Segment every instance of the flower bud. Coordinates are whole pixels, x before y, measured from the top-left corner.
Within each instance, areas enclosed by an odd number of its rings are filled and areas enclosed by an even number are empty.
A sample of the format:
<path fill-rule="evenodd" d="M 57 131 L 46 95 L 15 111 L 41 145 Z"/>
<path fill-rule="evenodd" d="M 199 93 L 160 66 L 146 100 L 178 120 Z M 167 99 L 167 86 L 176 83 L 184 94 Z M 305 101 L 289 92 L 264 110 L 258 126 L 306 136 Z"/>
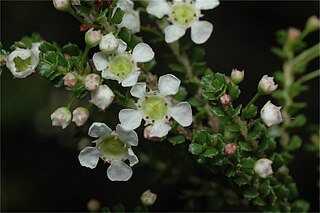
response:
<path fill-rule="evenodd" d="M 319 18 L 315 16 L 311 16 L 307 21 L 306 26 L 306 30 L 310 32 L 317 30 L 320 28 L 320 20 Z"/>
<path fill-rule="evenodd" d="M 70 124 L 71 120 L 71 113 L 68 108 L 64 107 L 61 107 L 57 109 L 51 114 L 52 126 L 61 126 L 63 130 L 64 129 Z"/>
<path fill-rule="evenodd" d="M 108 33 L 110 34 L 105 35 L 102 37 L 100 42 L 99 47 L 102 53 L 106 54 L 104 55 L 109 55 L 115 52 L 117 49 L 119 45 L 119 41 L 112 33 Z"/>
<path fill-rule="evenodd" d="M 242 82 L 244 78 L 244 70 L 240 71 L 236 69 L 232 69 L 231 76 L 231 80 L 234 84 L 238 84 Z"/>
<path fill-rule="evenodd" d="M 221 104 L 226 106 L 229 105 L 232 100 L 231 96 L 227 94 L 224 94 L 224 95 L 220 97 L 220 102 Z"/>
<path fill-rule="evenodd" d="M 114 94 L 110 88 L 106 85 L 100 85 L 98 89 L 94 91 L 91 92 L 91 98 L 90 102 L 95 105 L 99 108 L 103 110 L 105 110 L 112 102 L 114 98 Z"/>
<path fill-rule="evenodd" d="M 73 73 L 70 72 L 66 74 L 63 79 L 64 83 L 64 85 L 72 88 L 73 87 L 77 84 L 78 79 L 77 78 Z"/>
<path fill-rule="evenodd" d="M 66 12 L 67 11 L 70 9 L 70 0 L 53 0 L 53 4 L 56 9 L 60 11 Z"/>
<path fill-rule="evenodd" d="M 150 132 L 152 128 L 152 125 L 149 125 L 145 127 L 144 130 L 144 138 L 148 140 L 157 141 L 159 140 L 159 137 L 154 136 L 150 136 Z"/>
<path fill-rule="evenodd" d="M 258 91 L 262 94 L 267 95 L 271 94 L 277 89 L 278 85 L 276 84 L 275 83 L 273 79 L 275 78 L 273 77 L 269 77 L 266 75 L 264 75 L 260 81 L 258 85 Z"/>
<path fill-rule="evenodd" d="M 301 34 L 300 30 L 299 30 L 295 28 L 289 28 L 288 33 L 288 39 L 290 42 L 294 42 L 298 40 Z"/>
<path fill-rule="evenodd" d="M 255 173 L 256 173 L 262 178 L 266 178 L 270 175 L 274 173 L 273 172 L 271 165 L 273 162 L 270 160 L 265 158 L 261 158 L 263 159 L 260 159 L 255 163 L 254 168 Z"/>
<path fill-rule="evenodd" d="M 278 107 L 272 104 L 271 101 L 268 101 L 263 107 L 260 112 L 260 114 L 261 118 L 266 125 L 266 126 L 271 127 L 271 126 L 280 124 L 283 120 L 280 110 L 281 110 L 281 107 Z"/>
<path fill-rule="evenodd" d="M 87 207 L 90 212 L 95 212 L 99 211 L 99 210 L 101 206 L 100 202 L 99 201 L 95 199 L 91 199 L 87 204 Z"/>
<path fill-rule="evenodd" d="M 231 143 L 227 144 L 225 146 L 225 152 L 229 155 L 234 155 L 237 149 L 237 146 L 235 144 Z"/>
<path fill-rule="evenodd" d="M 76 126 L 80 127 L 80 126 L 84 125 L 84 123 L 88 120 L 89 116 L 89 112 L 87 108 L 83 107 L 79 107 L 75 109 L 72 114 L 73 114 L 73 116 L 72 120 L 76 125 Z"/>
<path fill-rule="evenodd" d="M 16 78 L 24 78 L 30 75 L 35 72 L 35 68 L 36 68 L 39 62 L 39 57 L 38 57 L 34 54 L 32 50 L 27 49 L 23 49 L 17 48 L 17 49 L 10 53 L 7 57 L 6 61 L 6 65 L 7 67 Z"/>
<path fill-rule="evenodd" d="M 93 27 L 92 29 L 91 27 L 85 34 L 85 41 L 87 45 L 91 48 L 96 46 L 100 43 L 102 36 L 101 32 L 100 30 L 94 31 Z"/>
<path fill-rule="evenodd" d="M 148 189 L 147 191 L 146 189 L 145 193 L 144 191 L 140 198 L 141 201 L 144 206 L 150 206 L 154 204 L 156 200 L 157 196 L 157 194 L 153 193 Z"/>
<path fill-rule="evenodd" d="M 98 89 L 100 84 L 100 79 L 101 79 L 99 75 L 95 74 L 90 74 L 86 76 L 84 81 L 85 85 L 85 88 L 89 91 L 93 91 Z"/>

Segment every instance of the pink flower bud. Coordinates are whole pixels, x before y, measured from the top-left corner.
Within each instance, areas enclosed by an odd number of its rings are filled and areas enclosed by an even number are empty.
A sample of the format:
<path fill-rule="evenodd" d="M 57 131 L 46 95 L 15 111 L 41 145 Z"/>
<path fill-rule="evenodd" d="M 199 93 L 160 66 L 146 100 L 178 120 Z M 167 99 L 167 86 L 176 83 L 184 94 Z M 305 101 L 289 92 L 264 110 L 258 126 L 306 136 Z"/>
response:
<path fill-rule="evenodd" d="M 64 85 L 72 88 L 73 87 L 77 84 L 78 79 L 77 78 L 73 73 L 70 72 L 66 74 L 63 79 L 64 81 Z"/>
<path fill-rule="evenodd" d="M 61 126 L 63 130 L 64 129 L 70 124 L 71 120 L 71 113 L 68 108 L 64 107 L 61 107 L 57 109 L 51 114 L 52 126 Z"/>
<path fill-rule="evenodd" d="M 86 76 L 84 81 L 85 85 L 85 88 L 89 91 L 93 91 L 98 89 L 100 84 L 100 79 L 101 79 L 99 75 L 95 74 L 90 74 Z"/>
<path fill-rule="evenodd" d="M 70 9 L 70 0 L 53 0 L 53 4 L 56 9 L 60 11 L 66 12 L 67 11 Z"/>
<path fill-rule="evenodd" d="M 234 155 L 237 149 L 237 146 L 235 144 L 231 143 L 227 144 L 225 146 L 225 152 L 229 155 Z"/>
<path fill-rule="evenodd" d="M 309 32 L 314 31 L 320 29 L 320 20 L 319 18 L 315 16 L 311 16 L 307 21 L 306 26 L 306 30 L 311 31 Z"/>
<path fill-rule="evenodd" d="M 99 201 L 95 199 L 91 199 L 87 204 L 87 207 L 90 212 L 98 212 L 100 209 L 101 205 Z"/>
<path fill-rule="evenodd" d="M 258 85 L 258 89 L 260 93 L 267 95 L 271 94 L 276 90 L 278 86 L 274 81 L 274 77 L 269 77 L 266 75 L 264 75 L 260 81 Z"/>
<path fill-rule="evenodd" d="M 102 36 L 101 32 L 100 30 L 94 31 L 93 27 L 92 29 L 91 27 L 85 34 L 85 40 L 86 44 L 90 47 L 94 47 L 98 45 L 100 43 Z"/>
<path fill-rule="evenodd" d="M 266 178 L 274 173 L 273 172 L 271 165 L 273 162 L 270 160 L 265 158 L 261 158 L 263 159 L 260 159 L 255 163 L 254 168 L 255 173 L 256 173 L 262 178 Z"/>
<path fill-rule="evenodd" d="M 90 102 L 95 105 L 99 108 L 103 110 L 105 110 L 112 102 L 114 98 L 114 94 L 110 88 L 106 85 L 100 85 L 98 89 L 94 91 L 91 92 L 91 98 Z"/>
<path fill-rule="evenodd" d="M 232 69 L 231 76 L 231 80 L 234 84 L 238 84 L 242 82 L 244 78 L 244 70 L 240 71 L 236 69 Z"/>
<path fill-rule="evenodd" d="M 281 110 L 281 107 L 278 107 L 272 104 L 271 101 L 268 101 L 263 107 L 260 112 L 260 114 L 261 118 L 266 125 L 266 126 L 271 127 L 271 126 L 280 124 L 283 120 L 280 110 Z"/>
<path fill-rule="evenodd" d="M 140 198 L 141 201 L 144 206 L 150 206 L 154 204 L 157 198 L 157 194 L 153 193 L 148 189 L 147 191 L 146 189 L 145 193 L 144 191 Z"/>
<path fill-rule="evenodd" d="M 300 36 L 301 33 L 300 30 L 299 30 L 295 28 L 289 28 L 288 33 L 288 40 L 292 42 L 297 41 Z"/>
<path fill-rule="evenodd" d="M 220 97 L 220 102 L 221 104 L 227 106 L 225 105 L 229 105 L 232 100 L 231 96 L 227 94 L 224 94 L 224 95 Z"/>
<path fill-rule="evenodd" d="M 84 125 L 84 123 L 88 120 L 89 116 L 89 112 L 87 108 L 81 107 L 79 107 L 75 109 L 72 114 L 73 114 L 73 116 L 72 121 L 79 127 L 83 125 Z"/>

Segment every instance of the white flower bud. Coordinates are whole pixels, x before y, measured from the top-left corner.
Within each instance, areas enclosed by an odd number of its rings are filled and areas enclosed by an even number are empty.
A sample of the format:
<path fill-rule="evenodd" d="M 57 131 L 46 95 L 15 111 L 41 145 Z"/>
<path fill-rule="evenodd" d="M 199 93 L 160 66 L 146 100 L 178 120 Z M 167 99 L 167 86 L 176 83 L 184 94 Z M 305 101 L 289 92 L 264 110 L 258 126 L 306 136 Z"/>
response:
<path fill-rule="evenodd" d="M 320 29 L 320 20 L 319 18 L 315 16 L 311 16 L 307 21 L 306 25 L 306 29 L 310 32 Z"/>
<path fill-rule="evenodd" d="M 220 97 L 220 102 L 221 104 L 227 106 L 225 105 L 229 105 L 232 100 L 231 96 L 227 94 L 224 94 L 224 95 Z"/>
<path fill-rule="evenodd" d="M 118 49 L 119 43 L 119 39 L 118 39 L 111 33 L 108 34 L 103 36 L 100 41 L 99 47 L 102 53 L 106 54 L 104 55 L 109 55 L 113 53 Z"/>
<path fill-rule="evenodd" d="M 268 101 L 263 107 L 260 112 L 260 114 L 261 118 L 266 125 L 266 126 L 271 127 L 271 126 L 280 124 L 283 120 L 281 113 L 281 107 L 278 107 L 272 104 L 271 101 Z"/>
<path fill-rule="evenodd" d="M 144 206 L 150 206 L 154 204 L 157 198 L 157 194 L 153 193 L 148 189 L 147 191 L 146 189 L 145 193 L 144 191 L 140 198 L 141 201 Z"/>
<path fill-rule="evenodd" d="M 53 4 L 54 6 L 57 10 L 65 12 L 69 10 L 70 6 L 70 0 L 53 0 Z"/>
<path fill-rule="evenodd" d="M 16 78 L 24 78 L 35 72 L 35 68 L 36 68 L 39 62 L 39 58 L 34 54 L 32 50 L 27 49 L 23 49 L 17 48 L 17 49 L 10 53 L 7 58 L 6 63 L 7 67 Z"/>
<path fill-rule="evenodd" d="M 114 98 L 114 94 L 110 88 L 106 85 L 102 85 L 96 90 L 91 92 L 91 98 L 90 102 L 95 105 L 99 108 L 103 110 L 107 108 L 112 102 Z"/>
<path fill-rule="evenodd" d="M 85 85 L 85 88 L 89 91 L 93 91 L 98 89 L 100 84 L 100 79 L 101 79 L 99 75 L 95 74 L 90 74 L 86 76 L 84 81 Z"/>
<path fill-rule="evenodd" d="M 85 124 L 86 120 L 87 121 L 89 117 L 89 112 L 87 108 L 83 107 L 79 107 L 75 109 L 72 114 L 73 114 L 73 116 L 72 120 L 76 125 L 77 126 L 79 127 Z"/>
<path fill-rule="evenodd" d="M 255 173 L 256 173 L 262 178 L 266 178 L 274 173 L 273 172 L 271 165 L 273 162 L 270 160 L 265 158 L 261 158 L 263 159 L 260 159 L 255 163 L 254 168 Z"/>
<path fill-rule="evenodd" d="M 52 126 L 61 126 L 63 130 L 64 129 L 70 124 L 71 120 L 71 113 L 68 108 L 64 107 L 61 107 L 57 109 L 51 114 Z"/>
<path fill-rule="evenodd" d="M 73 73 L 70 72 L 66 74 L 63 79 L 64 83 L 64 85 L 72 88 L 73 87 L 77 84 L 78 79 L 77 78 Z"/>
<path fill-rule="evenodd" d="M 258 85 L 258 89 L 260 93 L 267 95 L 271 94 L 272 93 L 276 90 L 278 86 L 274 81 L 274 77 L 269 77 L 266 75 L 264 75 L 260 81 Z"/>
<path fill-rule="evenodd" d="M 232 69 L 231 76 L 231 80 L 234 84 L 238 84 L 242 82 L 244 78 L 244 70 L 240 71 L 236 69 Z"/>
<path fill-rule="evenodd" d="M 92 48 L 93 47 L 97 46 L 100 42 L 102 37 L 101 31 L 99 30 L 96 31 L 92 28 L 90 28 L 85 34 L 85 41 L 88 46 Z"/>

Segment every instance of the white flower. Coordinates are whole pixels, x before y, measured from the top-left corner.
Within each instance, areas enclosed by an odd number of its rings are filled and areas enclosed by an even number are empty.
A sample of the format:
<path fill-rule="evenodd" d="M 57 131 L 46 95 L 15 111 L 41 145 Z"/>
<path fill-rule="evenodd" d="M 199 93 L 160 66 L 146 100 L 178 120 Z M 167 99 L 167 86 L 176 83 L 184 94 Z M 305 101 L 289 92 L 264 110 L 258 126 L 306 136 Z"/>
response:
<path fill-rule="evenodd" d="M 86 44 L 90 47 L 94 47 L 98 45 L 100 43 L 102 36 L 101 31 L 99 30 L 94 30 L 94 28 L 90 28 L 85 34 L 85 40 Z"/>
<path fill-rule="evenodd" d="M 210 22 L 206 21 L 199 21 L 199 18 L 202 17 L 201 10 L 207 10 L 212 9 L 216 7 L 220 4 L 218 0 L 184 0 L 186 1 L 178 0 L 174 0 L 173 3 L 169 3 L 165 0 L 151 0 L 147 8 L 147 13 L 154 15 L 159 18 L 161 18 L 165 15 L 168 15 L 168 19 L 172 24 L 167 26 L 164 30 L 165 35 L 165 39 L 167 43 L 171 43 L 177 40 L 183 36 L 188 28 L 191 28 L 191 38 L 193 42 L 197 44 L 201 44 L 207 41 L 211 34 L 213 30 L 213 26 Z"/>
<path fill-rule="evenodd" d="M 51 114 L 52 126 L 61 126 L 63 130 L 64 129 L 70 124 L 71 120 L 71 113 L 68 108 L 64 107 L 61 107 L 57 109 Z"/>
<path fill-rule="evenodd" d="M 126 43 L 120 40 L 119 46 L 116 52 L 117 54 L 107 57 L 102 53 L 100 52 L 94 54 L 93 59 L 95 67 L 98 71 L 102 71 L 102 78 L 116 80 L 124 87 L 130 87 L 136 84 L 140 73 L 138 66 L 137 68 L 137 63 L 142 63 L 150 61 L 154 58 L 154 53 L 152 49 L 148 44 L 144 43 L 140 43 L 135 46 L 132 52 L 125 52 L 127 46 Z"/>
<path fill-rule="evenodd" d="M 53 4 L 56 9 L 60 11 L 67 11 L 69 10 L 71 5 L 70 4 L 70 0 L 53 0 Z"/>
<path fill-rule="evenodd" d="M 99 108 L 103 110 L 105 110 L 112 102 L 114 98 L 114 94 L 110 88 L 106 85 L 100 85 L 98 89 L 91 92 L 91 99 L 89 102 L 95 105 Z"/>
<path fill-rule="evenodd" d="M 231 79 L 231 80 L 234 84 L 238 84 L 242 82 L 244 78 L 244 70 L 240 71 L 236 69 L 232 69 L 231 76 L 230 75 Z"/>
<path fill-rule="evenodd" d="M 36 68 L 39 62 L 39 57 L 33 52 L 35 51 L 36 53 L 36 47 L 34 50 L 17 48 L 17 49 L 10 53 L 7 58 L 6 61 L 6 65 L 7 67 L 16 78 L 24 78 L 35 72 L 35 68 Z"/>
<path fill-rule="evenodd" d="M 172 116 L 180 125 L 184 127 L 189 126 L 192 122 L 192 112 L 190 104 L 187 102 L 182 102 L 174 106 L 173 107 L 171 95 L 175 95 L 178 91 L 180 84 L 180 80 L 172 74 L 168 74 L 160 77 L 158 84 L 158 91 L 152 91 L 146 92 L 146 83 L 138 83 L 130 89 L 131 95 L 138 98 L 137 104 L 137 110 L 131 109 L 124 109 L 119 112 L 119 119 L 121 124 L 127 128 L 131 129 L 135 129 L 140 126 L 142 118 L 147 123 L 144 125 L 151 125 L 146 127 L 148 129 L 144 133 L 146 138 L 159 138 L 167 135 L 171 128 L 169 121 Z"/>
<path fill-rule="evenodd" d="M 131 0 L 119 0 L 116 5 L 116 7 L 122 8 L 120 9 L 125 12 L 122 20 L 120 24 L 117 25 L 119 28 L 124 27 L 132 31 L 132 33 L 135 33 L 140 32 L 140 20 L 139 11 L 133 10 L 134 4 Z M 116 9 L 113 10 L 116 11 Z"/>
<path fill-rule="evenodd" d="M 266 75 L 264 75 L 260 81 L 258 85 L 258 89 L 260 93 L 267 95 L 271 94 L 272 93 L 276 90 L 278 86 L 274 81 L 274 77 L 269 77 Z"/>
<path fill-rule="evenodd" d="M 84 80 L 85 86 L 85 88 L 89 91 L 93 91 L 98 89 L 100 84 L 100 80 L 101 80 L 99 75 L 92 73 L 88 75 L 87 75 Z"/>
<path fill-rule="evenodd" d="M 80 153 L 78 158 L 81 165 L 92 169 L 96 167 L 100 157 L 104 162 L 107 162 L 111 164 L 107 170 L 107 175 L 110 180 L 115 181 L 126 181 L 130 179 L 133 173 L 131 167 L 139 162 L 138 158 L 133 152 L 131 146 L 138 146 L 138 137 L 135 131 L 129 130 L 125 128 L 119 124 L 116 127 L 116 131 L 112 131 L 108 126 L 103 123 L 96 122 L 91 125 L 88 133 L 90 137 L 99 138 L 92 142 L 96 144 L 95 147 L 87 147 L 83 149 Z M 129 166 L 123 161 L 129 160 Z"/>
<path fill-rule="evenodd" d="M 273 162 L 270 160 L 265 158 L 261 158 L 263 159 L 259 159 L 255 164 L 254 167 L 254 171 L 262 178 L 266 178 L 274 173 L 273 172 L 271 165 Z"/>
<path fill-rule="evenodd" d="M 283 120 L 281 113 L 281 111 L 280 111 L 282 107 L 278 107 L 272 104 L 271 101 L 268 101 L 263 107 L 260 112 L 261 119 L 262 119 L 265 124 L 269 127 L 280 124 Z"/>
<path fill-rule="evenodd" d="M 89 112 L 87 108 L 83 107 L 79 107 L 75 109 L 72 114 L 73 114 L 73 116 L 72 120 L 76 125 L 77 126 L 79 127 L 85 124 L 86 120 L 87 121 L 89 117 Z"/>

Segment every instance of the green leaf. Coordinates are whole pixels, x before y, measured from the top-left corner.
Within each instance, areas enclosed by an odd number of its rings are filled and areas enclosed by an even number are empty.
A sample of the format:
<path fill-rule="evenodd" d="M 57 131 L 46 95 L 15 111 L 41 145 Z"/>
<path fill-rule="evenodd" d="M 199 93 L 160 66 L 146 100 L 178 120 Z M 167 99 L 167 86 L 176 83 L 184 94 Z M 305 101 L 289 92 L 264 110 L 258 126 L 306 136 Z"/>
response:
<path fill-rule="evenodd" d="M 249 184 L 248 178 L 247 180 L 245 177 L 236 177 L 234 180 L 235 183 L 239 186 L 241 186 Z"/>
<path fill-rule="evenodd" d="M 204 147 L 202 145 L 194 143 L 191 143 L 189 146 L 189 147 L 188 151 L 194 155 L 198 155 L 202 153 L 204 151 Z"/>
<path fill-rule="evenodd" d="M 310 208 L 310 204 L 307 202 L 303 200 L 296 200 L 292 205 L 292 212 L 308 212 L 309 208 Z"/>
<path fill-rule="evenodd" d="M 105 18 L 108 11 L 108 8 L 106 8 L 106 9 L 99 13 L 96 18 L 98 21 L 104 18 L 104 16 Z"/>
<path fill-rule="evenodd" d="M 259 122 L 255 122 L 253 126 L 253 131 L 251 128 L 251 133 L 250 131 L 247 137 L 247 140 L 255 140 L 260 138 L 262 134 L 266 132 L 266 126 L 263 124 Z"/>
<path fill-rule="evenodd" d="M 171 144 L 175 146 L 175 145 L 184 143 L 185 141 L 185 139 L 183 135 L 179 135 L 169 138 L 168 139 L 168 140 Z"/>
<path fill-rule="evenodd" d="M 236 107 L 236 108 L 232 110 L 231 117 L 233 118 L 239 115 L 241 111 L 242 107 L 241 103 L 240 105 Z"/>
<path fill-rule="evenodd" d="M 203 154 L 203 156 L 208 158 L 212 158 L 220 153 L 219 152 L 217 149 L 213 148 L 210 148 L 206 149 L 206 150 Z"/>
<path fill-rule="evenodd" d="M 155 59 L 152 59 L 151 61 L 144 63 L 140 65 L 143 70 L 149 72 L 155 67 L 157 63 Z"/>
<path fill-rule="evenodd" d="M 257 113 L 257 107 L 253 104 L 251 104 L 249 108 L 245 111 L 243 111 L 242 116 L 244 119 L 250 119 L 255 117 Z"/>
<path fill-rule="evenodd" d="M 302 109 L 306 107 L 306 103 L 304 102 L 293 102 L 295 103 L 291 103 L 288 107 L 288 113 L 290 114 L 294 114 Z"/>
<path fill-rule="evenodd" d="M 300 94 L 301 93 L 308 90 L 310 88 L 306 85 L 302 85 L 298 83 L 294 83 L 290 85 L 288 91 L 288 93 L 289 97 L 293 99 L 294 98 Z"/>
<path fill-rule="evenodd" d="M 44 53 L 45 53 L 49 51 L 57 51 L 57 47 L 54 45 L 46 41 L 45 41 L 40 45 L 39 50 Z"/>
<path fill-rule="evenodd" d="M 226 130 L 230 131 L 231 132 L 239 132 L 240 130 L 240 126 L 236 124 L 226 124 L 225 126 Z"/>
<path fill-rule="evenodd" d="M 276 142 L 274 138 L 271 138 L 267 137 L 269 138 L 264 138 L 263 142 L 260 144 L 259 145 L 258 149 L 260 152 L 270 150 L 272 150 L 276 148 Z"/>
<path fill-rule="evenodd" d="M 223 164 L 224 160 L 224 156 L 218 156 L 214 158 L 210 163 L 211 165 L 215 166 L 219 166 L 219 169 Z"/>
<path fill-rule="evenodd" d="M 243 151 L 253 151 L 254 148 L 252 144 L 248 142 L 240 142 L 239 145 L 240 145 L 240 149 Z"/>
<path fill-rule="evenodd" d="M 168 64 L 169 68 L 173 71 L 181 73 L 185 73 L 185 69 L 182 65 L 176 64 Z"/>
<path fill-rule="evenodd" d="M 226 77 L 224 74 L 218 73 L 207 73 L 201 80 L 201 84 L 203 92 L 202 91 L 202 95 L 205 99 L 210 100 L 217 100 L 225 93 L 227 85 Z"/>
<path fill-rule="evenodd" d="M 307 121 L 307 120 L 304 114 L 300 114 L 296 116 L 292 119 L 291 123 L 288 123 L 290 124 L 286 126 L 286 129 L 292 129 L 299 128 L 305 125 Z"/>
<path fill-rule="evenodd" d="M 128 46 L 133 49 L 138 43 L 142 43 L 143 41 L 142 37 L 138 36 L 132 34 L 130 40 L 130 42 L 128 42 Z"/>
<path fill-rule="evenodd" d="M 127 43 L 129 43 L 131 39 L 132 34 L 130 30 L 124 27 L 123 26 L 120 30 L 118 35 L 121 39 Z"/>
<path fill-rule="evenodd" d="M 295 135 L 291 138 L 291 139 L 286 148 L 288 151 L 292 151 L 296 150 L 300 148 L 302 144 L 302 140 L 299 136 Z"/>
<path fill-rule="evenodd" d="M 78 46 L 75 44 L 70 43 L 66 44 L 66 45 L 62 47 L 62 50 L 66 53 L 71 56 L 78 56 L 80 52 L 80 50 Z"/>
<path fill-rule="evenodd" d="M 273 167 L 276 167 L 277 168 L 283 165 L 284 161 L 283 156 L 282 158 L 281 154 L 277 153 L 273 153 L 273 154 L 270 159 L 271 160 L 273 161 Z"/>
<path fill-rule="evenodd" d="M 287 54 L 280 48 L 276 47 L 272 47 L 271 50 L 272 53 L 281 59 L 283 59 L 283 60 L 287 59 Z"/>
<path fill-rule="evenodd" d="M 191 67 L 194 74 L 196 76 L 202 75 L 206 70 L 207 66 L 207 63 L 205 62 L 196 62 L 192 63 Z"/>
<path fill-rule="evenodd" d="M 240 94 L 241 90 L 240 92 L 239 86 L 231 82 L 228 85 L 227 90 L 227 94 L 231 96 L 232 97 L 232 101 L 233 100 L 237 99 Z"/>
<path fill-rule="evenodd" d="M 77 14 L 83 16 L 89 16 L 90 14 L 90 13 L 89 9 L 83 6 L 77 5 L 72 6 L 74 7 Z"/>
<path fill-rule="evenodd" d="M 285 198 L 289 196 L 289 190 L 283 185 L 277 185 L 273 187 L 276 194 L 279 198 Z"/>
<path fill-rule="evenodd" d="M 230 167 L 229 167 L 226 172 L 225 175 L 228 177 L 234 177 L 238 171 L 240 169 L 238 167 L 234 166 Z"/>
<path fill-rule="evenodd" d="M 203 60 L 205 56 L 205 49 L 200 47 L 196 46 L 193 51 L 193 52 L 191 60 L 192 62 L 196 62 L 203 61 Z"/>
<path fill-rule="evenodd" d="M 245 158 L 244 157 L 241 161 L 241 168 L 253 169 L 255 162 L 255 160 L 253 158 L 249 157 Z"/>
<path fill-rule="evenodd" d="M 193 135 L 193 140 L 197 142 L 197 143 L 211 145 L 213 139 L 211 135 L 212 134 L 209 134 L 206 130 L 203 130 L 199 131 Z"/>
<path fill-rule="evenodd" d="M 243 191 L 243 193 L 244 197 L 249 200 L 256 198 L 259 194 L 254 187 L 250 187 L 246 189 Z"/>
<path fill-rule="evenodd" d="M 119 204 L 114 205 L 112 208 L 113 212 L 125 212 L 125 208 L 124 205 L 123 205 L 119 203 Z"/>
<path fill-rule="evenodd" d="M 49 78 L 55 71 L 55 69 L 49 64 L 41 61 L 38 65 L 36 69 L 39 74 L 44 77 Z"/>
<path fill-rule="evenodd" d="M 259 190 L 261 194 L 265 195 L 269 195 L 271 191 L 270 181 L 268 180 L 264 180 L 259 186 Z"/>
<path fill-rule="evenodd" d="M 119 24 L 120 24 L 122 20 L 125 13 L 122 9 L 121 11 L 121 8 L 118 7 L 116 10 L 116 11 L 112 17 L 110 21 L 112 22 L 110 23 Z"/>
<path fill-rule="evenodd" d="M 179 90 L 175 96 L 174 95 L 174 99 L 178 101 L 179 102 L 180 102 L 184 101 L 188 94 L 186 89 L 184 87 L 180 86 L 179 89 Z"/>
<path fill-rule="evenodd" d="M 211 109 L 211 111 L 215 116 L 220 117 L 225 116 L 225 114 L 224 109 L 220 106 L 211 106 L 210 111 Z"/>
<path fill-rule="evenodd" d="M 259 206 L 265 206 L 265 203 L 263 199 L 259 196 L 258 195 L 255 199 L 254 197 L 253 203 L 254 205 Z"/>

